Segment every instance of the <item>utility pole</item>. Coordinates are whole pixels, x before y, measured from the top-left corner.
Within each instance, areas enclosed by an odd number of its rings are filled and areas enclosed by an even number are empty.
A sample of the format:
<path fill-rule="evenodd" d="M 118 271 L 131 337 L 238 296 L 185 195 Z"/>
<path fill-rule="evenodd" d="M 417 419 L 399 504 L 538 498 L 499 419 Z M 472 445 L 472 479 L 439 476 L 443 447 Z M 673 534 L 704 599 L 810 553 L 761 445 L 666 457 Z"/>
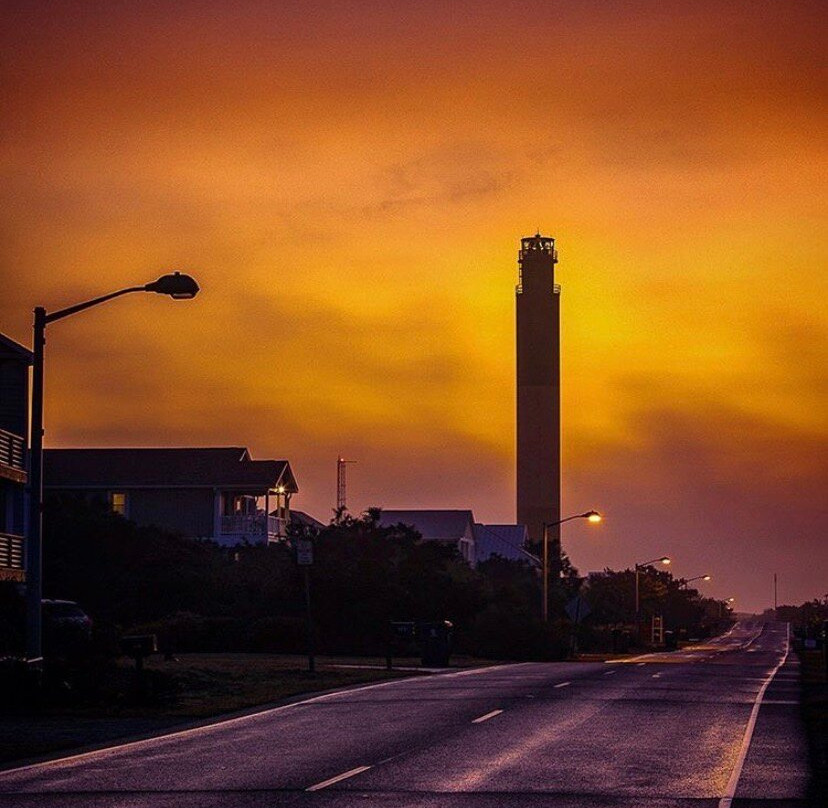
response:
<path fill-rule="evenodd" d="M 313 564 L 313 543 L 308 537 L 297 539 L 296 548 L 296 559 L 298 566 L 302 568 L 303 572 L 306 619 L 306 638 L 308 662 L 308 672 L 315 673 L 315 649 L 311 602 L 310 568 Z"/>
<path fill-rule="evenodd" d="M 773 582 L 774 580 L 774 618 L 776 619 L 778 615 L 778 609 L 777 586 L 777 573 L 774 573 Z"/>
<path fill-rule="evenodd" d="M 542 565 L 542 620 L 544 623 L 548 622 L 548 605 L 549 559 L 549 525 L 544 522 L 543 525 Z"/>
<path fill-rule="evenodd" d="M 337 460 L 337 498 L 336 507 L 338 514 L 347 510 L 346 470 L 347 464 L 355 463 L 356 461 L 343 459 L 340 455 Z"/>

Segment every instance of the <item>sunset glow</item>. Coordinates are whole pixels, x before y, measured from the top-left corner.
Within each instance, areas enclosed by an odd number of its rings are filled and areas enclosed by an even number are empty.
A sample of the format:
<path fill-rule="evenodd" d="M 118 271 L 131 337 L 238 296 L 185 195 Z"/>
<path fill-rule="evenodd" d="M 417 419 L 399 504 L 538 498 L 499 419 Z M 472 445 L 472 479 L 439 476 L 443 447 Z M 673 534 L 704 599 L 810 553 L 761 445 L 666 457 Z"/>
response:
<path fill-rule="evenodd" d="M 326 521 L 335 503 L 336 457 L 354 458 L 348 481 L 350 508 L 471 507 L 479 521 L 514 521 L 514 297 L 519 239 L 538 230 L 557 238 L 562 313 L 563 513 L 594 505 L 605 517 L 600 540 L 579 520 L 563 529 L 563 545 L 583 573 L 669 551 L 677 563 L 713 571 L 712 596 L 735 592 L 741 609 L 764 609 L 777 571 L 781 603 L 823 595 L 828 572 L 824 535 L 828 445 L 826 366 L 824 4 L 813 2 L 687 2 L 225 3 L 194 0 L 180 3 L 11 3 L 2 29 L 4 126 L 0 139 L 3 290 L 0 330 L 28 346 L 34 305 L 54 309 L 177 269 L 195 276 L 202 290 L 188 305 L 136 294 L 54 327 L 47 346 L 47 447 L 247 445 L 255 458 L 287 458 L 299 481 L 294 506 Z"/>

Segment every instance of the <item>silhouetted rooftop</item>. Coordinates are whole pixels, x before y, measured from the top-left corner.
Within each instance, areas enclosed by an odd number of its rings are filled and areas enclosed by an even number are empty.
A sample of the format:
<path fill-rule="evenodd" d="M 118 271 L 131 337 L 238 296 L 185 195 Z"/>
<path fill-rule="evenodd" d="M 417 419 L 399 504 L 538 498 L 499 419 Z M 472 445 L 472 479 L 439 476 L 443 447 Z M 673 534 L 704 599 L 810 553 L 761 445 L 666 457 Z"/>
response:
<path fill-rule="evenodd" d="M 528 557 L 522 551 L 528 538 L 528 532 L 526 526 L 521 524 L 488 524 L 474 523 L 474 530 L 477 562 L 483 561 L 495 555 L 514 560 L 522 560 Z"/>
<path fill-rule="evenodd" d="M 249 493 L 264 492 L 283 484 L 288 493 L 295 493 L 298 489 L 288 462 L 284 460 L 251 460 L 245 447 L 223 447 L 219 448 L 128 448 L 102 449 L 52 449 L 44 451 L 44 486 L 48 488 L 73 489 L 114 488 L 215 487 L 244 490 Z"/>
<path fill-rule="evenodd" d="M 31 351 L 10 338 L 0 333 L 0 357 L 5 358 L 18 358 L 31 364 L 33 356 Z"/>
<path fill-rule="evenodd" d="M 412 526 L 427 540 L 458 540 L 466 535 L 473 528 L 474 520 L 472 510 L 458 510 L 424 509 L 422 510 L 382 510 L 380 524 L 387 527 L 401 523 Z"/>
<path fill-rule="evenodd" d="M 290 519 L 292 523 L 296 523 L 305 527 L 308 527 L 316 529 L 322 529 L 327 526 L 305 512 L 291 509 L 290 512 Z M 277 511 L 273 511 L 271 515 L 278 515 Z"/>

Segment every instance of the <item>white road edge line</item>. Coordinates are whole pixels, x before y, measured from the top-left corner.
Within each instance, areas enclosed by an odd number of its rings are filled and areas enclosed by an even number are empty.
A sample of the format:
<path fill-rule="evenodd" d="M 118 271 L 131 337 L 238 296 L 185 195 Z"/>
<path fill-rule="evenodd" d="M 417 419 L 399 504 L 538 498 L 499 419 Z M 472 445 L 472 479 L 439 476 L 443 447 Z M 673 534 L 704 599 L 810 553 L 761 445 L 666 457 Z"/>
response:
<path fill-rule="evenodd" d="M 220 718 L 210 723 L 114 745 L 8 769 L 0 770 L 0 782 L 6 776 L 40 768 L 44 768 L 71 763 L 100 756 L 112 755 L 127 749 L 132 749 L 202 733 L 292 709 L 301 706 L 327 700 L 339 696 L 402 684 L 416 684 L 427 681 L 439 680 L 529 665 L 530 663 L 521 662 L 481 667 L 468 670 L 418 677 L 406 677 L 355 687 L 342 689 L 283 705 L 267 708 L 231 718 Z"/>
<path fill-rule="evenodd" d="M 357 775 L 372 768 L 370 765 L 363 765 L 355 768 L 336 776 L 311 786 L 305 789 L 306 792 L 311 792 L 320 790 L 344 780 Z"/>
<path fill-rule="evenodd" d="M 572 683 L 569 681 L 560 683 L 553 685 L 554 688 L 560 688 L 565 687 L 570 685 Z"/>
<path fill-rule="evenodd" d="M 502 709 L 496 709 L 477 718 L 473 719 L 471 723 L 476 724 L 481 723 L 497 716 L 504 712 Z"/>
<path fill-rule="evenodd" d="M 718 808 L 731 808 L 732 802 L 735 796 L 739 781 L 751 742 L 753 733 L 764 695 L 769 685 L 778 671 L 786 661 L 790 650 L 790 623 L 786 623 L 786 641 L 785 652 L 781 660 L 771 672 L 759 690 L 748 721 L 739 754 L 734 768 L 723 795 L 719 800 Z"/>

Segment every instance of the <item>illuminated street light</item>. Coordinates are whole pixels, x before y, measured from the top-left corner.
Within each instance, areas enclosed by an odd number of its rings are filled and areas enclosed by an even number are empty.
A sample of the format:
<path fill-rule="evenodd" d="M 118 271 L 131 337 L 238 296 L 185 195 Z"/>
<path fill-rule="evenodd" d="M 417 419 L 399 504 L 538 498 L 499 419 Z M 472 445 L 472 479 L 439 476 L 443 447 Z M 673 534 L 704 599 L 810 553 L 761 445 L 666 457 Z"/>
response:
<path fill-rule="evenodd" d="M 710 581 L 712 577 L 710 574 L 705 574 L 696 576 L 686 579 L 680 579 L 678 583 L 680 587 L 687 587 L 687 584 L 697 580 Z"/>
<path fill-rule="evenodd" d="M 27 609 L 27 655 L 30 660 L 40 660 L 42 653 L 42 512 L 43 488 L 43 404 L 45 333 L 46 325 L 117 297 L 134 292 L 154 292 L 167 295 L 174 299 L 191 299 L 198 293 L 199 287 L 194 278 L 176 271 L 142 286 L 129 287 L 50 313 L 42 307 L 34 308 L 34 322 L 31 425 L 29 528 L 27 544 L 26 595 Z"/>
<path fill-rule="evenodd" d="M 548 594 L 549 572 L 549 536 L 548 529 L 562 524 L 575 519 L 585 519 L 591 523 L 597 523 L 601 522 L 603 518 L 601 514 L 593 509 L 584 513 L 572 515 L 560 520 L 549 523 L 543 523 L 543 548 L 541 564 L 543 573 L 542 592 L 542 620 L 548 623 Z M 558 545 L 556 556 L 558 562 L 557 567 L 560 572 L 560 546 Z"/>
<path fill-rule="evenodd" d="M 654 563 L 658 562 L 666 566 L 671 563 L 671 558 L 667 556 L 663 556 L 644 562 L 635 564 L 635 609 L 636 623 L 639 623 L 640 603 L 640 585 L 639 576 L 642 569 Z"/>

